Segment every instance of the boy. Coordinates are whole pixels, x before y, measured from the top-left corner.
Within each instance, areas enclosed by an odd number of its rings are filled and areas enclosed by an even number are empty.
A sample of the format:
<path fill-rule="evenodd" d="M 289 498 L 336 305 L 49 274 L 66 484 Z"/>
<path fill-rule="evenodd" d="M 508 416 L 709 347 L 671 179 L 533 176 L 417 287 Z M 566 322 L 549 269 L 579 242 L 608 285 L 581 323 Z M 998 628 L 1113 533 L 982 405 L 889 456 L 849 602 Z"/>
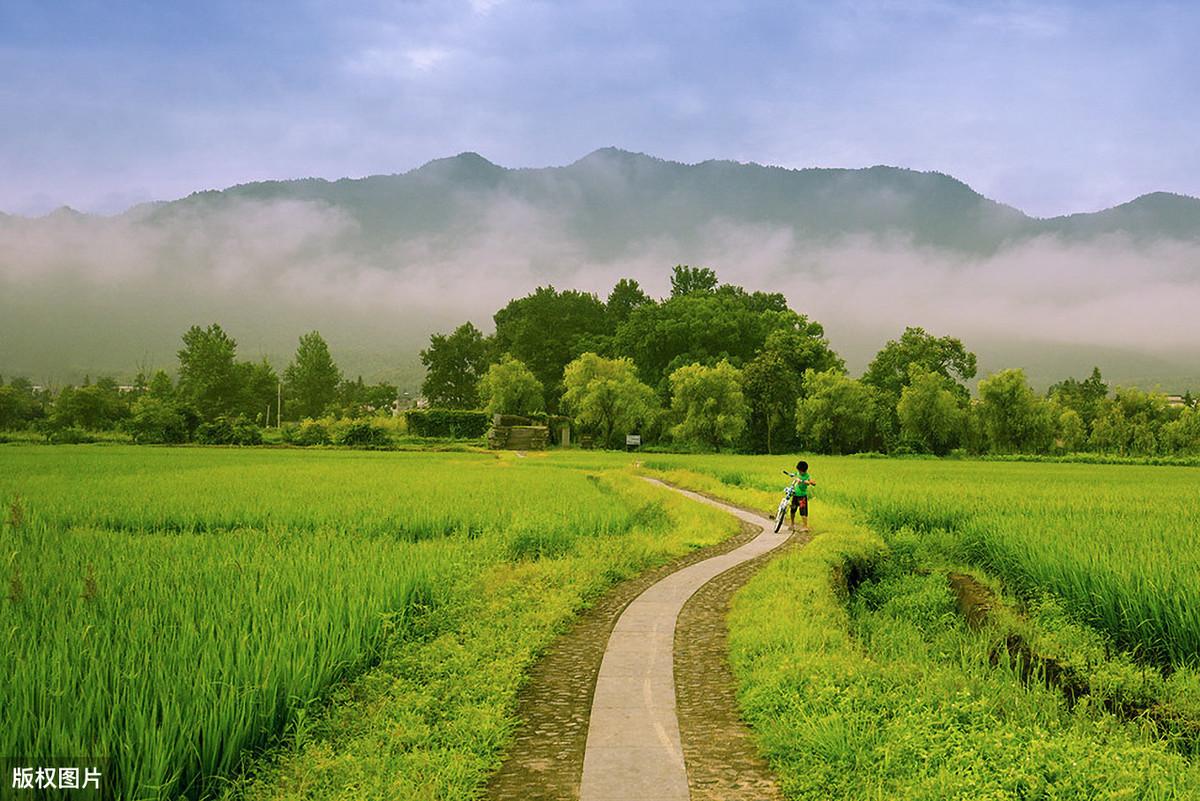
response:
<path fill-rule="evenodd" d="M 793 491 L 790 512 L 790 519 L 791 529 L 795 532 L 795 520 L 798 509 L 802 520 L 802 527 L 801 532 L 808 532 L 808 486 L 815 486 L 816 482 L 812 480 L 808 472 L 808 465 L 806 461 L 801 461 L 796 464 L 797 473 L 784 472 L 793 477 Z"/>

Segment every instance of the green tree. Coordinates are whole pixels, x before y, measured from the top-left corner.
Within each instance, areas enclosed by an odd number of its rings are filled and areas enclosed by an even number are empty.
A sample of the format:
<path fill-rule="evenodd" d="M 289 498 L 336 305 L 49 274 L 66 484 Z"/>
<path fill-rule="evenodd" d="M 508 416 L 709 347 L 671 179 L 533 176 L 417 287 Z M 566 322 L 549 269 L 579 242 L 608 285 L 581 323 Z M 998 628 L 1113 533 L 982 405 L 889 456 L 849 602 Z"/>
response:
<path fill-rule="evenodd" d="M 461 325 L 448 335 L 432 334 L 428 348 L 421 351 L 420 358 L 427 371 L 420 391 L 433 407 L 455 409 L 473 409 L 479 406 L 478 385 L 492 360 L 493 344 L 472 323 L 468 322 Z"/>
<path fill-rule="evenodd" d="M 104 430 L 113 428 L 122 417 L 120 404 L 115 387 L 100 383 L 90 384 L 80 387 L 65 387 L 56 399 L 52 421 L 56 428 L 78 427 L 90 430 Z"/>
<path fill-rule="evenodd" d="M 1024 372 L 1018 368 L 999 371 L 979 382 L 980 409 L 990 450 L 999 453 L 1048 452 L 1054 438 L 1056 421 L 1053 406 L 1036 395 L 1027 383 Z"/>
<path fill-rule="evenodd" d="M 790 440 L 794 430 L 794 414 L 797 400 L 801 393 L 801 379 L 794 373 L 790 360 L 779 350 L 768 347 L 746 365 L 742 372 L 743 390 L 749 408 L 748 429 L 752 449 L 761 452 L 774 453 L 781 440 Z"/>
<path fill-rule="evenodd" d="M 549 286 L 540 287 L 528 296 L 511 301 L 494 315 L 497 348 L 524 363 L 544 387 L 544 399 L 547 409 L 556 409 L 563 390 L 562 377 L 565 366 L 576 357 L 587 351 L 599 352 L 606 349 L 606 341 L 610 334 L 606 306 L 593 294 L 570 290 L 559 292 Z"/>
<path fill-rule="evenodd" d="M 943 456 L 957 446 L 961 438 L 965 414 L 960 399 L 948 386 L 950 382 L 943 376 L 922 369 L 915 364 L 910 367 L 911 373 L 907 386 L 903 388 L 896 409 L 903 437 L 916 444 L 924 451 Z"/>
<path fill-rule="evenodd" d="M 614 436 L 619 432 L 629 432 L 653 417 L 658 407 L 656 395 L 653 390 L 638 380 L 635 367 L 629 358 L 610 359 L 591 353 L 585 353 L 567 365 L 564 374 L 564 405 L 584 425 L 599 431 L 603 442 L 609 447 L 614 446 Z"/>
<path fill-rule="evenodd" d="M 274 418 L 276 413 L 280 378 L 265 357 L 258 362 L 241 362 L 236 365 L 238 392 L 238 402 L 234 411 L 265 426 L 268 417 Z"/>
<path fill-rule="evenodd" d="M 834 369 L 818 372 L 809 368 L 804 379 L 806 395 L 796 403 L 796 430 L 803 446 L 817 452 L 839 454 L 870 450 L 879 444 L 877 390 Z"/>
<path fill-rule="evenodd" d="M 175 395 L 175 387 L 170 377 L 165 371 L 160 369 L 155 372 L 151 377 L 147 386 L 147 394 L 156 398 L 166 400 L 174 399 Z"/>
<path fill-rule="evenodd" d="M 1180 414 L 1168 405 L 1165 395 L 1158 393 L 1148 393 L 1132 387 L 1117 387 L 1112 398 L 1107 398 L 1100 404 L 1100 408 L 1092 427 L 1091 444 L 1101 452 L 1114 452 L 1122 455 L 1129 454 L 1153 455 L 1158 452 L 1162 429 Z"/>
<path fill-rule="evenodd" d="M 478 391 L 486 410 L 492 414 L 527 415 L 545 410 L 544 388 L 530 369 L 520 361 L 507 354 L 500 362 L 490 366 L 480 381 Z"/>
<path fill-rule="evenodd" d="M 669 389 L 667 378 L 678 367 L 691 364 L 713 365 L 725 359 L 736 367 L 744 366 L 763 349 L 769 336 L 776 331 L 792 332 L 798 337 L 817 341 L 806 344 L 819 346 L 823 333 L 819 326 L 787 308 L 782 296 L 758 293 L 750 294 L 736 287 L 723 286 L 712 292 L 694 292 L 672 297 L 660 304 L 649 304 L 635 308 L 613 336 L 614 352 L 633 358 L 638 367 L 641 378 L 665 396 Z M 781 342 L 778 347 L 786 349 L 788 344 Z M 805 350 L 797 346 L 796 353 L 801 354 Z"/>
<path fill-rule="evenodd" d="M 762 351 L 776 353 L 784 360 L 795 377 L 799 393 L 804 394 L 803 377 L 809 369 L 819 373 L 830 369 L 845 372 L 845 364 L 841 357 L 831 349 L 822 325 L 815 321 L 810 321 L 805 315 L 794 314 L 793 318 L 768 334 Z"/>
<path fill-rule="evenodd" d="M 1068 378 L 1051 386 L 1047 392 L 1047 397 L 1053 400 L 1066 409 L 1075 410 L 1086 428 L 1090 428 L 1100 411 L 1101 406 L 1109 391 L 1108 385 L 1104 382 L 1098 367 L 1094 367 L 1090 377 L 1082 381 L 1072 378 Z"/>
<path fill-rule="evenodd" d="M 1086 426 L 1079 412 L 1072 408 L 1066 408 L 1059 413 L 1057 428 L 1059 447 L 1063 453 L 1071 453 L 1081 451 L 1086 444 L 1088 434 Z"/>
<path fill-rule="evenodd" d="M 714 291 L 717 287 L 718 281 L 716 273 L 712 269 L 701 267 L 696 269 L 686 265 L 676 265 L 673 269 L 671 280 L 671 296 L 675 298 L 694 293 L 706 293 Z"/>
<path fill-rule="evenodd" d="M 1162 438 L 1166 448 L 1173 453 L 1181 455 L 1187 455 L 1200 454 L 1200 409 L 1193 406 L 1186 406 L 1178 418 L 1168 423 L 1163 427 Z"/>
<path fill-rule="evenodd" d="M 238 401 L 238 392 L 236 368 L 236 342 L 216 323 L 205 329 L 193 325 L 183 336 L 184 347 L 178 352 L 179 366 L 178 391 L 182 397 L 193 405 L 205 420 L 211 420 L 231 412 Z"/>
<path fill-rule="evenodd" d="M 655 303 L 643 290 L 635 279 L 620 279 L 607 298 L 606 309 L 610 329 L 615 331 L 616 327 L 627 320 L 634 309 Z"/>
<path fill-rule="evenodd" d="M 976 375 L 976 356 L 966 349 L 960 339 L 948 336 L 935 337 L 919 327 L 907 327 L 899 340 L 890 340 L 871 362 L 862 378 L 863 382 L 898 400 L 903 388 L 908 385 L 911 376 L 910 367 L 915 365 L 923 373 L 933 373 L 949 380 L 956 387 L 953 391 L 965 400 L 970 395 L 960 382 L 971 379 Z"/>
<path fill-rule="evenodd" d="M 398 387 L 384 382 L 367 386 L 360 375 L 356 381 L 343 381 L 338 388 L 337 402 L 341 416 L 353 418 L 390 413 L 398 395 Z"/>
<path fill-rule="evenodd" d="M 186 412 L 173 402 L 150 394 L 145 394 L 134 402 L 128 428 L 135 441 L 141 444 L 164 443 L 182 443 L 188 441 L 194 432 L 195 425 L 189 418 Z"/>
<path fill-rule="evenodd" d="M 681 421 L 672 428 L 672 435 L 679 440 L 697 443 L 717 450 L 730 445 L 740 436 L 745 427 L 748 409 L 741 387 L 741 373 L 727 361 L 723 360 L 713 367 L 695 364 L 680 367 L 671 373 L 669 380 L 672 394 L 671 409 Z"/>
<path fill-rule="evenodd" d="M 877 354 L 868 367 L 862 378 L 863 383 L 873 387 L 880 393 L 882 415 L 880 422 L 885 438 L 892 442 L 893 435 L 899 428 L 897 409 L 902 392 L 910 380 L 910 368 L 915 367 L 924 373 L 933 373 L 947 379 L 947 386 L 965 406 L 970 396 L 969 391 L 961 382 L 974 377 L 977 369 L 975 354 L 966 350 L 961 340 L 949 336 L 935 337 L 919 327 L 907 327 L 898 340 L 890 340 Z"/>
<path fill-rule="evenodd" d="M 31 403 L 18 389 L 11 386 L 0 386 L 0 430 L 9 430 L 23 428 L 27 425 Z"/>
<path fill-rule="evenodd" d="M 300 336 L 299 345 L 294 359 L 284 372 L 285 393 L 293 416 L 315 418 L 324 413 L 325 408 L 335 400 L 338 386 L 342 378 L 341 373 L 334 362 L 326 343 L 317 330 Z"/>

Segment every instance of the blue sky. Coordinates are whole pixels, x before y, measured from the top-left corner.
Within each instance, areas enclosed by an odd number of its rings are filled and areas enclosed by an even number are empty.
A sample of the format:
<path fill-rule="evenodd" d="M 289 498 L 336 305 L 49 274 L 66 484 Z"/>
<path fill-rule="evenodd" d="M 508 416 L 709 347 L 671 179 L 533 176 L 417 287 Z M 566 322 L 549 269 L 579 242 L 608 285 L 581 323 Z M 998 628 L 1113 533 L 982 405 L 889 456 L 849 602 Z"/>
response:
<path fill-rule="evenodd" d="M 557 166 L 609 145 L 684 161 L 724 158 L 796 167 L 888 164 L 951 173 L 993 198 L 1038 215 L 1096 210 L 1156 189 L 1200 195 L 1200 5 L 1191 3 L 867 1 L 686 3 L 488 0 L 456 2 L 170 2 L 0 0 L 0 210 L 34 215 L 63 204 L 110 214 L 137 202 L 266 178 L 357 176 L 406 171 L 431 159 L 471 149 L 504 166 Z"/>

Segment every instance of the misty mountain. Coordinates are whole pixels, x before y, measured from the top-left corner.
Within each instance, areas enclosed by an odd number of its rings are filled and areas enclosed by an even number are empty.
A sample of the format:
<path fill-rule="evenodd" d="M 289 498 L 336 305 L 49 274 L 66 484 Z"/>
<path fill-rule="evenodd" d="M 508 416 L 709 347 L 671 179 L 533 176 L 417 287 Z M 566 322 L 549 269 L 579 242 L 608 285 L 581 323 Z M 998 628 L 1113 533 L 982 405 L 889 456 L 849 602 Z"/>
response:
<path fill-rule="evenodd" d="M 1157 192 L 1100 212 L 1039 219 L 985 197 L 949 175 L 889 167 L 796 170 L 724 161 L 688 165 L 605 148 L 564 167 L 507 170 L 472 152 L 434 161 L 404 174 L 329 181 L 318 179 L 258 182 L 135 207 L 118 216 L 100 217 L 63 209 L 35 219 L 0 215 L 0 372 L 63 381 L 101 372 L 129 375 L 138 367 L 172 367 L 180 333 L 193 323 L 220 322 L 240 341 L 242 356 L 286 364 L 301 333 L 321 329 L 346 372 L 413 385 L 420 379 L 415 353 L 431 333 L 470 318 L 487 330 L 494 309 L 544 283 L 605 293 L 620 276 L 636 277 L 653 293 L 663 294 L 672 264 L 711 265 L 724 280 L 785 293 L 795 308 L 826 324 L 834 345 L 856 369 L 907 324 L 960 336 L 979 352 L 982 367 L 1027 366 L 1033 378 L 1047 383 L 1066 371 L 1084 375 L 1095 361 L 1114 379 L 1180 386 L 1200 384 L 1199 327 L 1191 311 L 1200 301 L 1200 199 Z"/>
<path fill-rule="evenodd" d="M 959 180 L 939 173 L 880 166 L 863 169 L 792 169 L 713 160 L 691 166 L 606 147 L 564 167 L 505 169 L 472 152 L 434 161 L 405 174 L 330 181 L 311 179 L 247 184 L 216 192 L 200 192 L 176 202 L 136 208 L 128 213 L 152 223 L 216 208 L 233 201 L 300 201 L 321 203 L 348 213 L 361 228 L 357 248 L 380 248 L 398 240 L 422 237 L 454 237 L 471 226 L 480 209 L 499 199 L 515 200 L 565 219 L 567 229 L 591 258 L 616 258 L 650 238 L 692 239 L 715 220 L 738 225 L 789 226 L 800 240 L 823 244 L 852 235 L 898 236 L 916 245 L 974 253 L 992 253 L 1015 242 L 1046 234 L 1080 238 L 1122 233 L 1136 239 L 1200 240 L 1200 199 L 1164 193 L 1153 193 L 1104 211 L 1040 220 L 984 197 Z"/>

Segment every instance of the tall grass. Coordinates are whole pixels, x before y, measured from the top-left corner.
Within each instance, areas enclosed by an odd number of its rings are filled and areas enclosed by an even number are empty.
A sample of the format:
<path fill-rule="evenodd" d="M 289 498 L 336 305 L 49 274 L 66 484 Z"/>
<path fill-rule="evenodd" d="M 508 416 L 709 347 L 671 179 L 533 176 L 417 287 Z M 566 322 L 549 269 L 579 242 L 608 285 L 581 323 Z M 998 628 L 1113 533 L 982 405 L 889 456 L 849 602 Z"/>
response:
<path fill-rule="evenodd" d="M 1021 593 L 1051 592 L 1059 596 L 1074 616 L 1104 630 L 1126 647 L 1156 661 L 1178 665 L 1200 663 L 1200 496 L 1195 469 L 1184 467 L 808 457 L 818 486 L 813 490 L 812 518 L 819 530 L 823 502 L 852 508 L 879 530 L 949 531 L 959 546 L 959 557 L 987 568 Z M 760 503 L 777 496 L 787 479 L 778 471 L 795 463 L 796 457 L 653 456 L 643 463 L 648 469 L 693 469 L 724 483 L 730 493 L 756 493 Z"/>
<path fill-rule="evenodd" d="M 335 683 L 374 661 L 377 644 L 438 604 L 450 583 L 500 561 L 561 556 L 583 539 L 620 534 L 655 517 L 652 505 L 633 503 L 582 473 L 479 456 L 180 449 L 11 449 L 0 451 L 0 538 L 5 596 L 0 604 L 0 754 L 19 757 L 86 756 L 109 759 L 108 787 L 120 798 L 198 797 L 212 792 L 212 780 L 235 772 L 247 751 L 280 735 Z"/>

